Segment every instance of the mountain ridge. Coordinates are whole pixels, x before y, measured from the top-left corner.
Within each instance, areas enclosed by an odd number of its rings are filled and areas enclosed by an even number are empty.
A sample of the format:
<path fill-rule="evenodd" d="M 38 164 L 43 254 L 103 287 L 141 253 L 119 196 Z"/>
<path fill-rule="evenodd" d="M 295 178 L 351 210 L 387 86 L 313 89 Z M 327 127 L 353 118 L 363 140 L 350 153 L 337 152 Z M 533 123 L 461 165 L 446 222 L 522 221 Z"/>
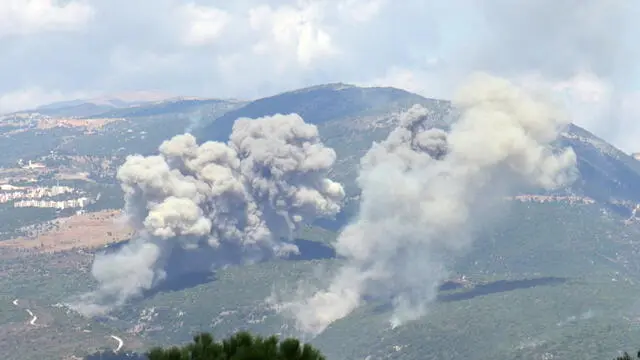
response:
<path fill-rule="evenodd" d="M 87 103 L 77 104 L 71 102 L 61 109 L 51 105 L 54 117 L 64 114 L 94 118 L 151 118 L 157 116 L 183 116 L 189 113 L 189 124 L 185 130 L 193 132 L 200 142 L 209 140 L 226 141 L 236 119 L 241 117 L 254 118 L 270 115 L 296 113 L 308 122 L 317 126 L 324 141 L 338 152 L 338 159 L 334 173 L 345 175 L 338 180 L 354 179 L 357 159 L 364 154 L 372 142 L 383 139 L 394 125 L 394 117 L 414 104 L 419 104 L 431 109 L 434 114 L 434 126 L 446 127 L 456 116 L 449 100 L 428 98 L 396 87 L 364 87 L 340 82 L 304 87 L 249 101 L 219 99 L 176 97 L 131 106 L 106 108 Z M 571 188 L 575 195 L 584 195 L 605 203 L 622 200 L 640 202 L 640 189 L 636 189 L 635 183 L 640 183 L 640 162 L 631 155 L 623 152 L 587 130 L 571 123 L 561 134 L 557 142 L 558 146 L 571 146 L 578 154 L 578 167 L 583 177 Z M 353 190 L 355 185 L 348 182 L 346 186 Z M 165 136 L 169 137 L 179 132 L 175 131 Z M 180 129 L 172 125 L 172 129 Z"/>
<path fill-rule="evenodd" d="M 391 87 L 362 87 L 340 83 L 333 83 L 294 90 L 255 100 L 210 121 L 196 132 L 199 141 L 213 140 L 225 141 L 236 119 L 240 117 L 254 118 L 271 115 L 297 113 L 308 122 L 318 126 L 322 139 L 330 146 L 334 147 L 338 153 L 337 172 L 352 170 L 357 167 L 356 161 L 368 148 L 372 142 L 383 139 L 392 128 L 397 114 L 415 104 L 423 105 L 433 111 L 433 126 L 445 127 L 456 118 L 455 110 L 448 100 L 427 98 L 408 91 Z M 634 185 L 640 183 L 640 161 L 572 122 L 561 134 L 555 146 L 571 146 L 578 155 L 578 167 L 581 177 L 566 194 L 592 197 L 604 203 L 622 200 L 640 202 L 640 189 Z M 344 149 L 345 142 L 350 144 L 349 149 Z"/>
<path fill-rule="evenodd" d="M 248 328 L 264 334 L 293 334 L 294 326 L 263 302 L 275 289 L 302 282 L 315 283 L 319 265 L 331 272 L 341 260 L 335 257 L 335 250 L 329 246 L 338 236 L 336 231 L 355 214 L 359 205 L 355 183 L 359 159 L 374 141 L 383 140 L 396 124 L 397 115 L 417 102 L 433 110 L 433 125 L 445 127 L 455 120 L 456 112 L 446 100 L 429 99 L 397 88 L 367 88 L 337 83 L 299 89 L 251 101 L 235 103 L 183 99 L 112 110 L 124 118 L 87 133 L 75 128 L 43 128 L 18 118 L 12 127 L 0 128 L 5 158 L 13 151 L 17 157 L 44 163 L 50 171 L 68 175 L 84 170 L 91 181 L 75 180 L 71 183 L 97 200 L 86 212 L 107 207 L 122 208 L 122 193 L 115 175 L 118 166 L 131 154 L 154 155 L 162 141 L 193 128 L 199 143 L 208 140 L 227 140 L 229 125 L 238 117 L 252 117 L 295 112 L 318 127 L 323 142 L 335 150 L 338 158 L 330 177 L 344 184 L 351 198 L 334 223 L 318 222 L 294 235 L 308 242 L 299 257 L 224 268 L 212 274 L 190 274 L 185 278 L 174 278 L 104 318 L 87 320 L 63 307 L 51 306 L 68 300 L 70 295 L 83 293 L 95 286 L 90 267 L 96 253 L 118 250 L 114 233 L 82 232 L 81 237 L 97 236 L 96 242 L 107 247 L 47 253 L 30 240 L 32 248 L 4 261 L 8 276 L 1 278 L 6 294 L 3 330 L 22 324 L 25 313 L 10 303 L 15 297 L 30 303 L 42 325 L 38 338 L 44 345 L 36 348 L 19 332 L 9 332 L 3 350 L 14 359 L 40 359 L 42 349 L 61 354 L 111 344 L 108 334 L 124 337 L 126 350 L 144 349 L 153 344 L 169 344 L 188 340 L 196 329 L 213 329 L 218 337 L 238 328 Z M 320 345 L 330 358 L 452 359 L 461 357 L 482 358 L 541 358 L 547 351 L 561 356 L 600 340 L 604 343 L 598 356 L 617 350 L 625 322 L 620 316 L 638 316 L 630 309 L 635 301 L 640 268 L 637 258 L 640 223 L 623 221 L 639 199 L 640 165 L 635 159 L 582 128 L 570 124 L 558 139 L 557 146 L 572 146 L 578 155 L 581 178 L 573 187 L 555 195 L 541 193 L 509 197 L 503 219 L 481 231 L 469 252 L 447 262 L 452 276 L 461 275 L 476 285 L 468 289 L 455 287 L 439 294 L 428 316 L 396 329 L 388 329 L 388 301 L 374 298 L 351 316 L 335 323 L 311 342 Z M 54 174 L 14 167 L 10 171 L 27 173 L 45 184 L 58 184 Z M 536 346 L 520 347 L 521 341 L 541 338 Z M 543 284 L 546 277 L 568 279 L 554 284 Z M 619 212 L 604 211 L 607 204 L 619 207 Z M 7 348 L 14 345 L 22 350 L 15 355 Z M 610 335 L 611 324 L 617 324 L 618 333 Z M 13 214 L 13 206 L 8 202 L 5 214 Z M 68 241 L 60 234 L 54 241 Z"/>

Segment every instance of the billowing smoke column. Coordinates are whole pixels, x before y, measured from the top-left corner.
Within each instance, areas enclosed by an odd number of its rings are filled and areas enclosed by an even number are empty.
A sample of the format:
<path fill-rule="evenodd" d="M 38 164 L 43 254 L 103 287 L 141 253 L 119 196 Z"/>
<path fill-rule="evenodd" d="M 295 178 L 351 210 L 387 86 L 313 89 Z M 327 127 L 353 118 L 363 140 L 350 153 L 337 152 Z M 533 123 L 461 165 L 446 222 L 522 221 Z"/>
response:
<path fill-rule="evenodd" d="M 281 237 L 289 239 L 292 232 L 301 224 L 317 217 L 330 217 L 339 212 L 344 193 L 341 185 L 326 177 L 336 158 L 335 151 L 322 145 L 316 126 L 305 123 L 297 114 L 250 119 L 237 119 L 228 143 L 208 142 L 199 145 L 191 134 L 178 135 L 159 146 L 159 155 L 145 157 L 137 155 L 129 157 L 119 170 L 117 176 L 125 193 L 126 207 L 129 222 L 141 235 L 116 253 L 96 256 L 91 272 L 99 284 L 98 290 L 84 295 L 71 306 L 86 315 L 101 314 L 154 287 L 174 271 L 179 272 L 209 269 L 231 263 L 249 262 L 298 251 L 297 247 Z"/>
<path fill-rule="evenodd" d="M 426 304 L 435 298 L 438 284 L 447 277 L 446 259 L 456 255 L 470 245 L 473 222 L 481 218 L 491 200 L 497 201 L 508 186 L 529 184 L 551 189 L 572 181 L 575 175 L 575 154 L 570 149 L 554 154 L 550 145 L 568 122 L 561 114 L 507 81 L 484 74 L 477 74 L 461 89 L 454 105 L 460 112 L 460 117 L 447 131 L 431 128 L 429 111 L 416 105 L 400 117 L 398 126 L 382 143 L 376 143 L 362 159 L 358 183 L 362 191 L 359 216 L 341 232 L 335 245 L 337 253 L 346 260 L 327 288 L 297 301 L 281 304 L 280 308 L 294 316 L 301 330 L 311 333 L 320 333 L 331 323 L 348 315 L 367 298 L 391 298 L 394 309 L 391 321 L 393 327 L 422 316 L 426 310 Z"/>

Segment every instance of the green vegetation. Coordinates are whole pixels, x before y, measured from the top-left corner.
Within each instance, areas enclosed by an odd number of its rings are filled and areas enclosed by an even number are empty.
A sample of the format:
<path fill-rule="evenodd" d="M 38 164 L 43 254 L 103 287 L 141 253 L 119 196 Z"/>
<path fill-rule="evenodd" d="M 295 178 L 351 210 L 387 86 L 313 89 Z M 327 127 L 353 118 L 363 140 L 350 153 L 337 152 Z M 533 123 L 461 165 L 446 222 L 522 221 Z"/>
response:
<path fill-rule="evenodd" d="M 513 203 L 500 211 L 502 219 L 487 224 L 468 253 L 451 260 L 448 266 L 456 273 L 465 275 L 475 287 L 444 292 L 428 306 L 428 316 L 394 329 L 389 328 L 390 307 L 386 299 L 373 299 L 345 319 L 338 321 L 310 342 L 329 359 L 393 358 L 403 360 L 441 360 L 466 358 L 517 359 L 541 359 L 552 355 L 556 358 L 572 359 L 585 348 L 589 352 L 580 359 L 610 359 L 620 350 L 635 345 L 640 336 L 637 280 L 640 274 L 638 254 L 640 231 L 638 224 L 623 225 L 621 218 L 603 213 L 598 206 L 586 205 Z M 51 353 L 62 354 L 81 349 L 113 349 L 109 334 L 123 335 L 126 349 L 141 351 L 157 345 L 178 344 L 190 341 L 194 333 L 209 331 L 218 339 L 226 338 L 241 329 L 265 336 L 276 333 L 284 337 L 300 337 L 291 320 L 281 315 L 264 300 L 273 294 L 293 296 L 297 284 L 321 285 L 342 261 L 338 259 L 299 261 L 273 261 L 250 265 L 230 266 L 194 283 L 194 275 L 180 280 L 180 284 L 191 282 L 190 286 L 156 291 L 112 313 L 113 317 L 87 320 L 53 305 L 94 287 L 89 271 L 91 260 L 89 255 L 62 253 L 3 259 L 1 270 L 4 274 L 0 285 L 5 295 L 0 302 L 0 326 L 28 326 L 28 314 L 10 303 L 15 298 L 23 299 L 43 322 L 38 334 L 56 334 L 45 343 L 51 343 Z M 296 236 L 329 245 L 335 238 L 335 232 L 308 226 Z M 22 349 L 38 349 L 16 334 L 7 336 L 8 342 Z M 139 345 L 125 336 L 134 326 L 139 330 Z M 41 352 L 25 350 L 19 359 L 39 359 Z M 549 277 L 562 277 L 557 281 L 545 281 Z"/>
<path fill-rule="evenodd" d="M 175 346 L 165 348 L 161 347 L 154 347 L 145 354 L 133 353 L 118 353 L 111 350 L 107 351 L 100 351 L 84 357 L 85 360 L 326 360 L 321 352 L 309 344 L 302 344 L 299 339 L 291 338 L 280 341 L 277 336 L 263 337 L 254 335 L 248 332 L 240 331 L 221 341 L 215 341 L 210 333 L 201 333 L 193 337 L 192 342 L 181 347 Z"/>
<path fill-rule="evenodd" d="M 195 101 L 169 102 L 131 108 L 115 110 L 106 117 L 125 117 L 127 121 L 118 121 L 105 125 L 101 130 L 90 136 L 79 136 L 71 139 L 59 147 L 60 153 L 71 155 L 111 156 L 117 155 L 122 157 L 137 153 L 147 155 L 157 152 L 158 146 L 164 141 L 178 134 L 184 133 L 187 128 L 210 122 L 227 111 L 239 106 L 239 104 L 218 100 Z"/>
<path fill-rule="evenodd" d="M 18 236 L 23 235 L 22 229 L 29 226 L 46 222 L 54 219 L 59 216 L 59 214 L 56 209 L 51 208 L 13 207 L 13 203 L 6 203 L 4 204 L 0 204 L 0 218 L 3 220 L 0 223 L 0 240 L 8 239 Z"/>
<path fill-rule="evenodd" d="M 346 359 L 453 360 L 462 358 L 481 359 L 607 359 L 636 344 L 640 334 L 640 302 L 636 301 L 640 288 L 640 226 L 636 223 L 625 225 L 622 217 L 603 211 L 600 205 L 513 203 L 505 208 L 477 211 L 486 218 L 474 219 L 476 240 L 467 251 L 443 260 L 453 276 L 463 273 L 473 286 L 443 291 L 428 306 L 427 316 L 393 329 L 389 326 L 390 306 L 388 299 L 370 299 L 348 317 L 336 322 L 310 341 L 330 359 Z M 326 280 L 341 263 L 341 259 L 280 260 L 220 269 L 212 275 L 191 274 L 177 280 L 179 287 L 161 286 L 102 318 L 84 319 L 60 304 L 96 286 L 90 274 L 91 255 L 78 252 L 33 255 L 20 252 L 16 254 L 1 253 L 0 267 L 0 336 L 4 340 L 0 350 L 9 359 L 59 358 L 71 354 L 82 356 L 100 349 L 97 359 L 135 358 L 133 353 L 114 353 L 111 333 L 124 337 L 126 350 L 141 352 L 152 347 L 189 342 L 194 334 L 209 330 L 216 339 L 226 339 L 241 330 L 266 336 L 259 341 L 268 342 L 270 333 L 286 337 L 300 337 L 292 320 L 279 313 L 266 299 L 273 295 L 294 297 L 299 284 L 326 286 Z M 211 123 L 199 140 L 213 139 L 226 140 L 234 120 L 240 116 L 257 117 L 271 114 L 297 112 L 309 122 L 317 124 L 323 140 L 337 151 L 338 158 L 332 177 L 344 184 L 350 197 L 359 193 L 355 183 L 358 161 L 374 141 L 385 138 L 393 124 L 390 119 L 395 112 L 418 102 L 436 108 L 437 122 L 448 118 L 448 104 L 393 89 L 360 89 L 339 84 L 303 90 L 253 102 L 219 117 L 214 112 L 200 111 L 194 102 L 121 110 L 110 114 L 135 118 L 111 123 L 89 136 L 75 129 L 31 130 L 11 135 L 0 147 L 6 153 L 5 164 L 13 164 L 18 157 L 31 158 L 54 151 L 70 171 L 88 171 L 95 182 L 80 185 L 91 196 L 101 193 L 101 200 L 87 210 L 122 207 L 122 192 L 112 174 L 129 153 L 155 154 L 160 143 L 197 122 Z M 563 141 L 578 151 L 583 178 L 572 191 L 578 194 L 603 192 L 634 200 L 638 175 L 636 161 L 603 151 L 589 143 L 574 139 Z M 357 198 L 353 198 L 337 222 L 320 221 L 297 232 L 296 237 L 325 247 L 336 239 L 336 231 L 358 207 Z M 17 209 L 0 207 L 5 232 L 57 215 L 46 210 Z M 38 315 L 38 327 L 29 326 L 26 306 Z M 71 156 L 92 155 L 96 158 L 71 162 Z M 101 168 L 103 160 L 109 160 L 108 171 Z M 202 336 L 189 346 L 203 345 Z M 21 306 L 11 304 L 19 297 Z M 592 139 L 587 132 L 578 135 Z"/>
<path fill-rule="evenodd" d="M 236 103 L 217 99 L 195 99 L 193 100 L 170 100 L 157 103 L 148 104 L 120 109 L 116 109 L 99 114 L 98 117 L 115 118 L 134 118 L 172 115 L 190 113 L 210 113 L 233 109 L 238 106 Z"/>
<path fill-rule="evenodd" d="M 440 102 L 422 97 L 397 88 L 363 88 L 342 84 L 328 84 L 302 89 L 252 101 L 239 109 L 230 111 L 216 119 L 217 120 L 201 130 L 202 139 L 226 140 L 236 119 L 242 117 L 255 118 L 273 115 L 277 113 L 283 114 L 298 113 L 306 122 L 318 125 L 326 122 L 352 120 L 365 116 L 379 115 L 407 108 L 416 103 L 421 103 L 436 107 L 440 107 Z"/>
<path fill-rule="evenodd" d="M 320 351 L 308 344 L 302 345 L 299 340 L 292 338 L 281 341 L 275 336 L 265 338 L 253 335 L 247 332 L 239 332 L 226 339 L 216 343 L 210 333 L 202 333 L 193 337 L 193 342 L 182 347 L 173 347 L 165 349 L 158 347 L 151 349 L 148 354 L 149 360 L 189 360 L 193 359 L 204 360 L 225 360 L 229 359 L 238 360 L 325 360 Z"/>
<path fill-rule="evenodd" d="M 508 359 L 536 359 L 552 353 L 555 358 L 569 359 L 582 348 L 593 349 L 584 359 L 609 359 L 620 349 L 633 345 L 640 335 L 640 329 L 635 322 L 640 313 L 636 300 L 640 287 L 635 280 L 640 273 L 636 256 L 640 229 L 636 224 L 624 226 L 620 218 L 602 213 L 599 207 L 588 205 L 513 203 L 499 211 L 507 217 L 486 224 L 470 251 L 451 261 L 452 276 L 463 274 L 474 284 L 475 288 L 447 291 L 429 305 L 427 316 L 394 330 L 389 327 L 390 307 L 386 299 L 373 299 L 348 317 L 335 323 L 312 341 L 329 359 L 393 358 L 405 360 L 477 358 Z M 210 329 L 218 339 L 242 329 L 266 336 L 277 332 L 285 336 L 299 336 L 291 320 L 278 313 L 264 301 L 274 293 L 293 296 L 297 284 L 321 285 L 342 261 L 338 259 L 305 261 L 275 261 L 220 269 L 214 276 L 188 288 L 157 292 L 114 313 L 115 318 L 140 322 L 146 328 L 163 330 L 143 332 L 151 342 L 161 344 L 187 342 L 192 334 Z M 323 229 L 305 228 L 297 236 L 330 244 L 337 234 Z M 563 277 L 555 281 L 547 281 L 547 277 Z"/>
<path fill-rule="evenodd" d="M 114 156 L 123 157 L 133 153 L 150 154 L 156 152 L 159 145 L 165 140 L 177 134 L 183 133 L 185 129 L 189 124 L 190 120 L 187 115 L 173 115 L 167 116 L 137 118 L 133 121 L 115 121 L 104 126 L 101 130 L 90 136 L 79 136 L 69 140 L 58 148 L 59 154 L 70 155 L 85 155 L 102 157 L 107 156 Z"/>
<path fill-rule="evenodd" d="M 630 356 L 627 352 L 623 352 L 625 353 L 623 355 L 616 358 L 615 360 L 633 360 L 634 358 Z M 639 359 L 640 359 L 640 351 L 639 351 L 636 358 Z"/>
<path fill-rule="evenodd" d="M 5 167 L 16 166 L 18 159 L 32 159 L 49 154 L 50 151 L 63 144 L 69 138 L 75 136 L 80 136 L 81 132 L 77 129 L 61 128 L 47 129 L 49 130 L 30 129 L 23 131 L 0 137 L 0 153 L 3 155 L 0 158 L 0 166 Z"/>

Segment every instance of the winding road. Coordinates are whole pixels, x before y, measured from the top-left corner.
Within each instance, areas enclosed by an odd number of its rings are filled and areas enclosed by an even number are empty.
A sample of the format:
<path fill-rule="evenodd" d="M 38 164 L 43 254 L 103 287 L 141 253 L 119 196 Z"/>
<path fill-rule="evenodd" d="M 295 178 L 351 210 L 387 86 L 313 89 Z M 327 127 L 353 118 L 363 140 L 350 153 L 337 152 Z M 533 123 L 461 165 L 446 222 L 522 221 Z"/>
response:
<path fill-rule="evenodd" d="M 114 335 L 110 335 L 110 337 L 118 342 L 118 345 L 117 348 L 113 351 L 118 352 L 123 346 L 123 340 L 119 337 Z"/>
<path fill-rule="evenodd" d="M 37 319 L 37 317 L 30 309 L 26 309 L 26 311 L 32 318 L 30 322 L 29 323 L 34 326 L 36 325 L 35 323 Z"/>
<path fill-rule="evenodd" d="M 25 309 L 26 311 L 32 318 L 29 323 L 30 325 L 35 326 L 36 326 L 37 316 L 29 309 Z M 18 299 L 16 299 L 12 301 L 12 304 L 15 306 L 19 306 Z"/>
<path fill-rule="evenodd" d="M 122 348 L 124 344 L 123 340 L 119 337 L 115 335 L 110 335 L 110 336 L 113 340 L 117 341 L 118 345 L 114 351 L 117 352 L 122 349 Z M 32 317 L 30 321 L 29 320 L 29 325 L 36 326 L 36 322 L 38 318 L 30 309 L 25 309 L 26 312 Z M 11 302 L 15 306 L 19 306 L 19 304 L 18 299 L 16 299 Z"/>

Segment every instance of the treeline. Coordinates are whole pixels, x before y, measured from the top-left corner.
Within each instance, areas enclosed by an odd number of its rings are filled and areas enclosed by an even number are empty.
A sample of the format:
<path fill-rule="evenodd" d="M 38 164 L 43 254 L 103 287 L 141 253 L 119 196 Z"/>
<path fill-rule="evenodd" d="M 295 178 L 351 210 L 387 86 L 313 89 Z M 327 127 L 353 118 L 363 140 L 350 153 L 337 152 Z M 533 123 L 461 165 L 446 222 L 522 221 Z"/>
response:
<path fill-rule="evenodd" d="M 167 348 L 155 347 L 145 354 L 131 353 L 116 353 L 112 351 L 100 352 L 87 356 L 84 360 L 326 360 L 319 350 L 308 344 L 302 344 L 298 339 L 290 338 L 281 341 L 275 336 L 265 338 L 253 335 L 247 332 L 239 332 L 221 341 L 215 341 L 213 336 L 207 332 L 196 335 L 190 343 L 181 347 L 176 346 Z M 622 356 L 618 356 L 613 360 L 629 360 L 640 359 L 640 350 L 634 358 L 626 351 Z"/>
<path fill-rule="evenodd" d="M 623 355 L 616 358 L 613 360 L 629 360 L 640 359 L 640 351 L 638 351 L 635 358 L 634 357 L 630 357 L 632 356 L 626 352 Z"/>
<path fill-rule="evenodd" d="M 202 333 L 195 336 L 192 342 L 180 347 L 175 346 L 166 348 L 158 347 L 153 348 L 145 354 L 129 353 L 116 353 L 112 351 L 95 353 L 84 358 L 87 360 L 210 360 L 326 360 L 319 350 L 308 344 L 302 344 L 298 339 L 290 338 L 281 341 L 277 336 L 266 337 L 255 336 L 247 332 L 239 332 L 221 341 L 216 341 L 210 333 Z"/>

